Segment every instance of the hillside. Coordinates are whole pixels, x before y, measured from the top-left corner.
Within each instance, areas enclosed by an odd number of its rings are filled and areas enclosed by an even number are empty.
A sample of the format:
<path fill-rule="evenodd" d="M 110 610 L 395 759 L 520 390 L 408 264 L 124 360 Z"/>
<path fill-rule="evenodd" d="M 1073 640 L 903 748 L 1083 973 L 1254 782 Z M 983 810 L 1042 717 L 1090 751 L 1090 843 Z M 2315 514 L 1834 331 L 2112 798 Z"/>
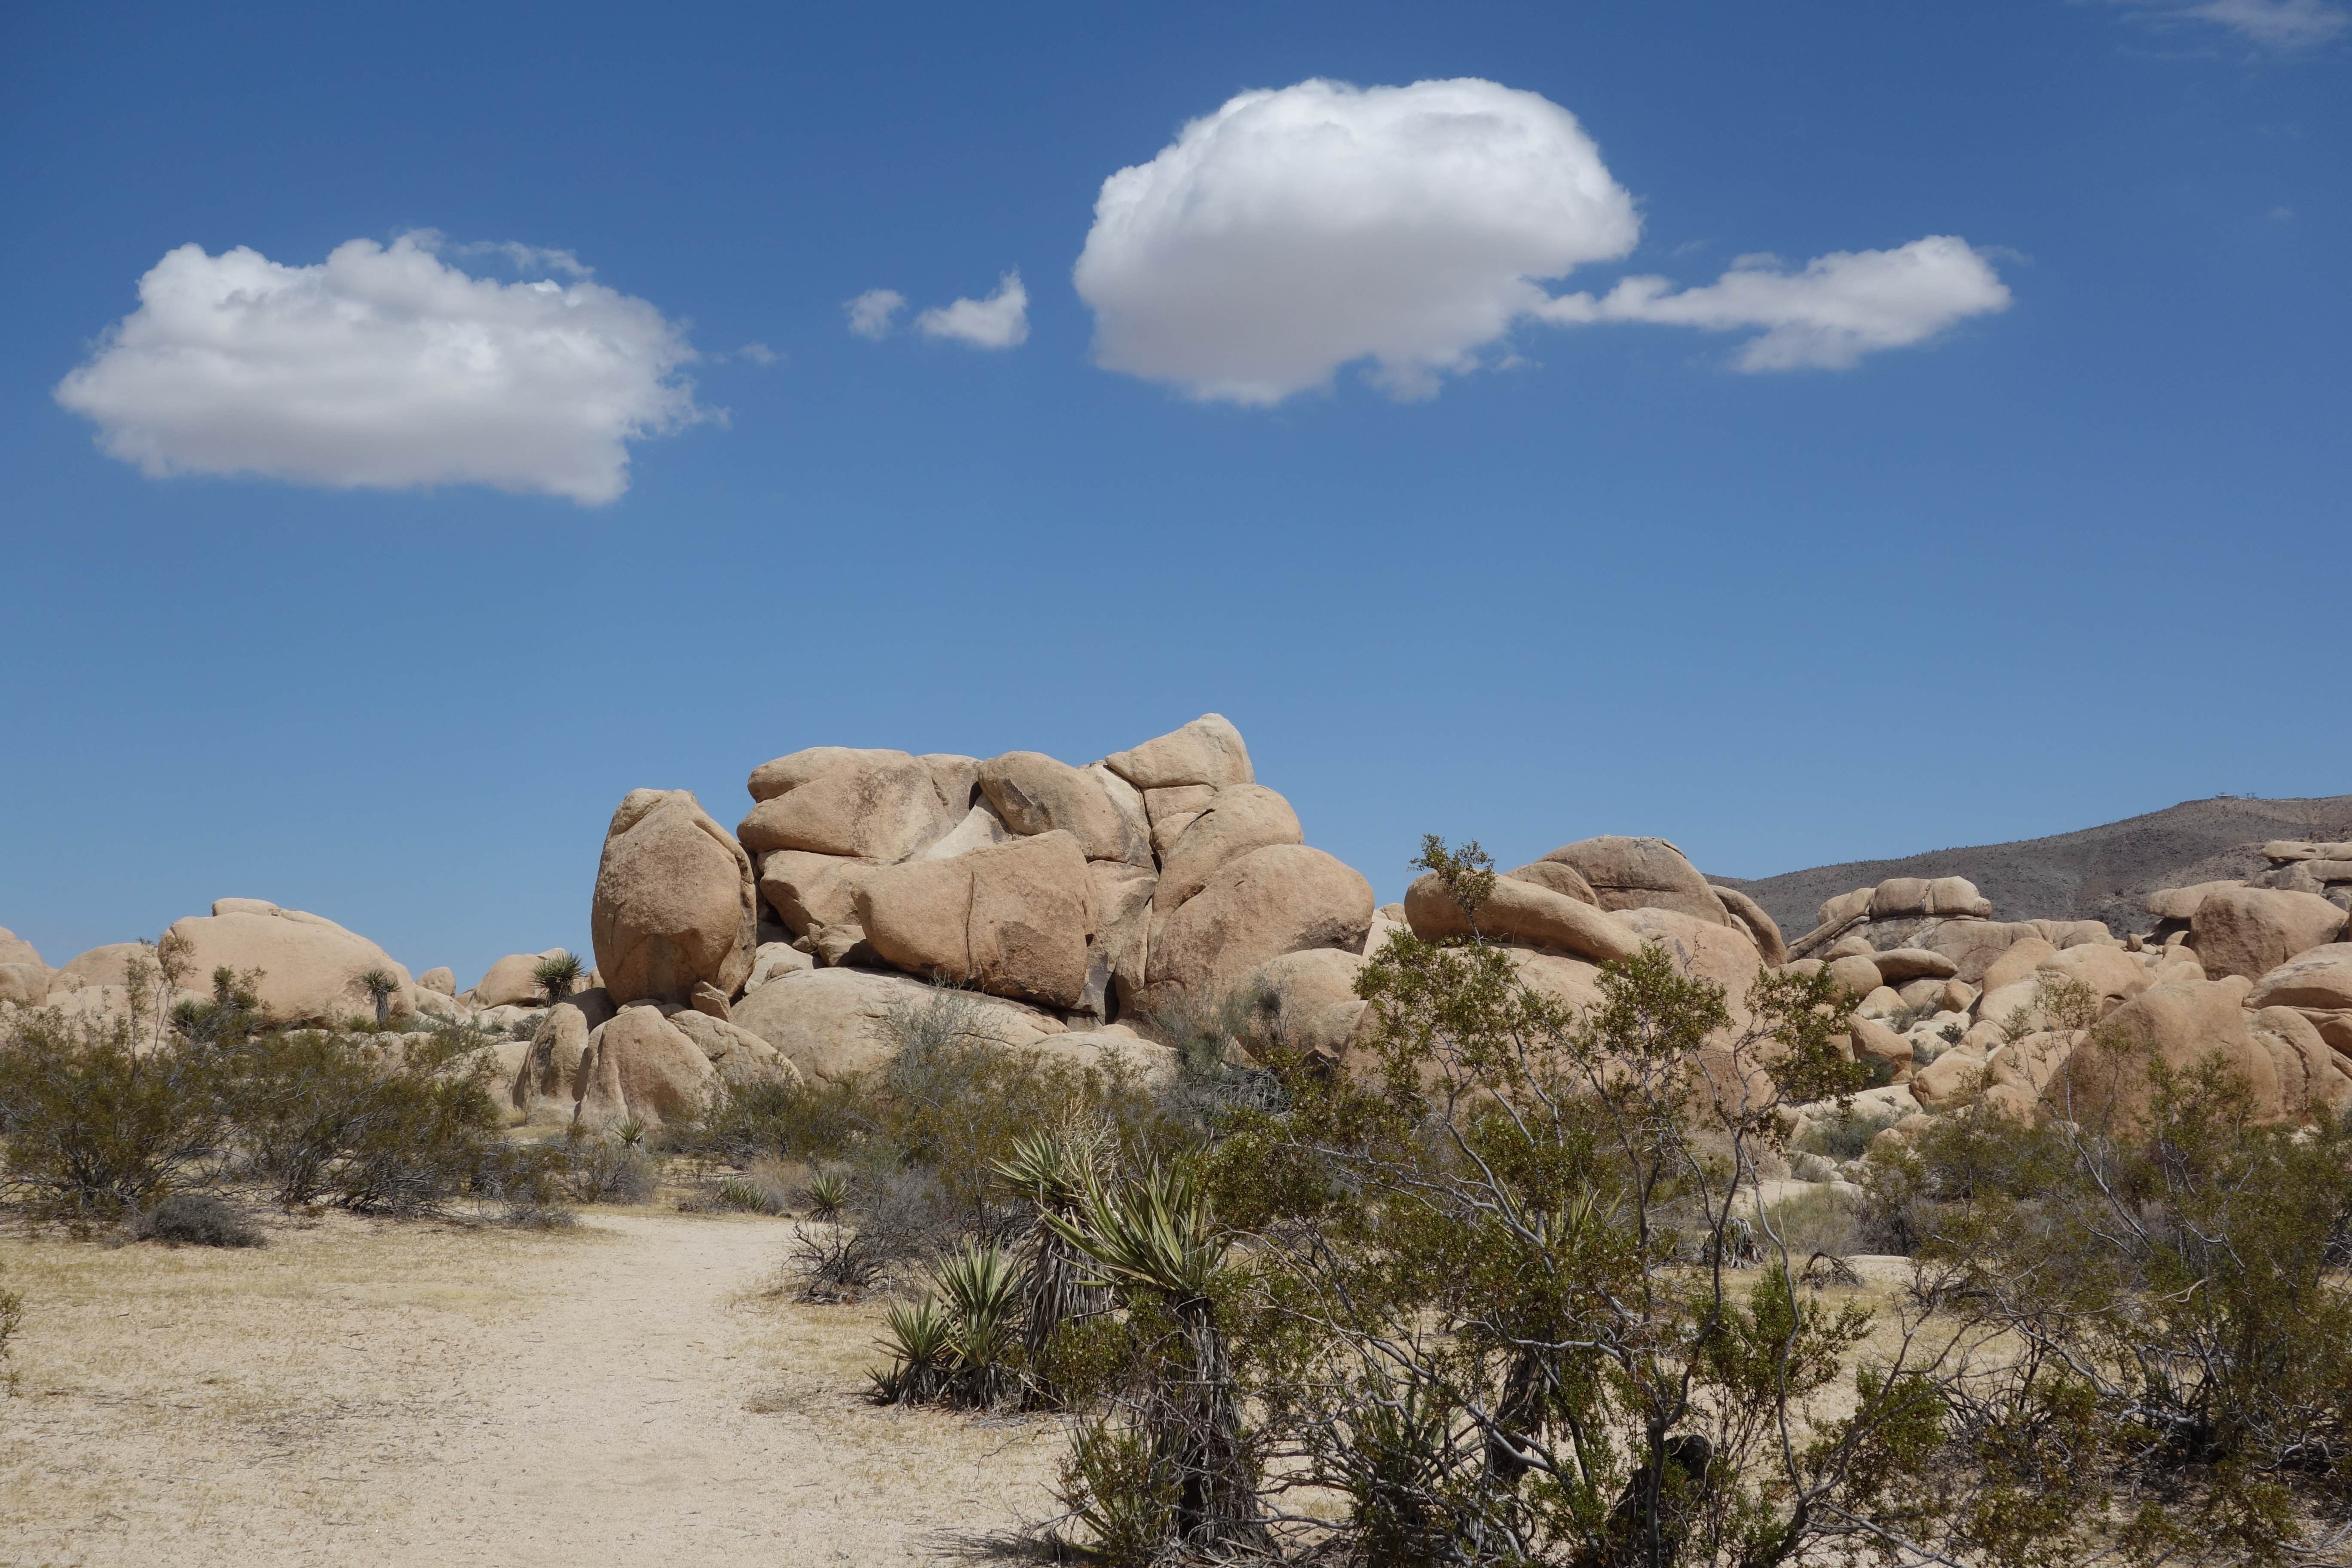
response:
<path fill-rule="evenodd" d="M 2352 795 L 2330 797 L 2270 800 L 2227 796 L 2186 802 L 2160 811 L 2074 832 L 1997 845 L 1942 849 L 1899 858 L 1858 861 L 1806 868 L 1759 879 L 1710 879 L 1749 893 L 1792 936 L 1811 929 L 1820 904 L 1830 897 L 1892 877 L 1965 876 L 1993 901 L 1998 919 L 2101 919 L 2118 934 L 2149 925 L 2139 900 L 2153 889 L 2250 875 L 2266 868 L 2258 847 L 2272 838 L 2352 838 Z"/>

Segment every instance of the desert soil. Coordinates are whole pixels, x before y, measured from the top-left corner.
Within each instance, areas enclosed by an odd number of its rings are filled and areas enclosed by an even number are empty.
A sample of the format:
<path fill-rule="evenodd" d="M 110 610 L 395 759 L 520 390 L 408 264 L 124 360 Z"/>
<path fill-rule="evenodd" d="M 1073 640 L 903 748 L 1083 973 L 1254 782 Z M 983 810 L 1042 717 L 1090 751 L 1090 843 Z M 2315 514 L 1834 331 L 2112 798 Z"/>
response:
<path fill-rule="evenodd" d="M 269 1247 L 239 1252 L 13 1238 L 0 1242 L 0 1281 L 26 1298 L 16 1397 L 0 1396 L 0 1564 L 762 1564 L 955 1563 L 1027 1558 L 1019 1532 L 1055 1511 L 1048 1489 L 1063 1438 L 1054 1424 L 876 1408 L 860 1397 L 880 1309 L 800 1306 L 772 1289 L 791 1227 L 773 1219 L 596 1209 L 571 1232 L 547 1234 L 356 1221 L 340 1216 L 274 1228 Z"/>

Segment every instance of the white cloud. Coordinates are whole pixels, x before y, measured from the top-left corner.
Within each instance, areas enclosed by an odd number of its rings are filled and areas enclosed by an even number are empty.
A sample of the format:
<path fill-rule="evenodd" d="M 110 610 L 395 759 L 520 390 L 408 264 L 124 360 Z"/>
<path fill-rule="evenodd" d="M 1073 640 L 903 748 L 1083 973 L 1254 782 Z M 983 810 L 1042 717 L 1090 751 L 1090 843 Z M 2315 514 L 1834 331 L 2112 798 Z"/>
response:
<path fill-rule="evenodd" d="M 103 333 L 93 354 L 54 389 L 58 403 L 99 424 L 101 448 L 157 478 L 178 473 L 249 474 L 347 488 L 475 483 L 602 504 L 626 489 L 629 441 L 668 432 L 705 416 L 677 369 L 697 357 L 680 328 L 647 302 L 589 281 L 502 283 L 471 277 L 437 258 L 430 234 L 401 236 L 388 248 L 362 238 L 341 245 L 319 266 L 282 266 L 245 247 L 213 257 L 193 243 L 170 252 L 139 281 L 140 308 Z"/>
<path fill-rule="evenodd" d="M 1074 280 L 1097 317 L 1095 360 L 1104 367 L 1176 385 L 1193 396 L 1263 406 L 1328 383 L 1339 366 L 1368 360 L 1370 380 L 1399 399 L 1433 395 L 1444 375 L 1477 369 L 1481 353 L 1527 320 L 1562 325 L 1630 320 L 1759 333 L 1737 362 L 1748 370 L 1849 365 L 1865 353 L 1921 342 L 1963 316 L 2006 307 L 2009 295 L 1981 252 L 1941 236 L 1888 250 L 1826 255 L 1791 272 L 1773 257 L 1741 256 L 1717 284 L 1675 295 L 1662 279 L 1628 279 L 1600 300 L 1582 293 L 1555 299 L 1541 282 L 1632 252 L 1642 228 L 1634 200 L 1613 178 L 1574 115 L 1539 96 L 1476 79 L 1364 89 L 1323 79 L 1243 94 L 1183 129 L 1150 163 L 1120 170 L 1105 182 Z M 1492 363 L 1520 363 L 1506 344 Z"/>
<path fill-rule="evenodd" d="M 1002 275 L 997 291 L 983 300 L 960 298 L 949 305 L 924 310 L 914 323 L 926 336 L 960 342 L 975 348 L 992 350 L 1013 348 L 1025 341 L 1028 333 L 1026 316 L 1027 295 L 1017 270 Z"/>
<path fill-rule="evenodd" d="M 754 341 L 744 343 L 733 352 L 734 357 L 749 361 L 763 367 L 776 363 L 782 356 L 763 342 Z"/>
<path fill-rule="evenodd" d="M 1718 331 L 1764 329 L 1738 353 L 1738 367 L 1749 371 L 1849 367 L 1867 353 L 1917 344 L 1967 317 L 2006 310 L 2011 293 L 1981 254 L 1957 237 L 1937 235 L 1889 250 L 1832 253 L 1791 270 L 1769 256 L 1740 257 L 1715 284 L 1675 292 L 1663 277 L 1627 278 L 1601 298 L 1580 293 L 1552 300 L 1536 313 L 1559 324 L 1631 321 L 1681 325 Z"/>
<path fill-rule="evenodd" d="M 1399 395 L 1427 395 L 1442 374 L 1471 368 L 1473 353 L 1547 300 L 1536 281 L 1630 252 L 1641 229 L 1632 196 L 1611 177 L 1595 145 L 1570 113 L 1539 96 L 1475 79 L 1362 89 L 1326 79 L 1242 94 L 1187 126 L 1150 163 L 1120 170 L 1105 181 L 1074 281 L 1097 319 L 1094 357 L 1103 367 L 1178 385 L 1195 396 L 1265 405 L 1328 382 L 1340 364 L 1370 358 L 1375 379 Z"/>
<path fill-rule="evenodd" d="M 2224 26 L 2263 47 L 2284 50 L 2318 47 L 2332 40 L 2352 26 L 2352 13 L 2327 0 L 2113 0 L 2134 7 L 2153 21 L 2196 20 Z"/>
<path fill-rule="evenodd" d="M 888 289 L 872 289 L 844 303 L 849 329 L 856 335 L 878 341 L 892 331 L 896 315 L 907 305 L 903 294 Z"/>

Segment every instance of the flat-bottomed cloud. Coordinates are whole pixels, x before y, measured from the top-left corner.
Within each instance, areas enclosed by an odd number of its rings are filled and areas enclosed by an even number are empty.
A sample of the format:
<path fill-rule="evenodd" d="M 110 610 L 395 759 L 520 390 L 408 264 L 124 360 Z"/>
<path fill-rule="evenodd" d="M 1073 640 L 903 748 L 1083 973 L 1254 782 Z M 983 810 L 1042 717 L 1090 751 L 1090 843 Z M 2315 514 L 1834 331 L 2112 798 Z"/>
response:
<path fill-rule="evenodd" d="M 2009 294 L 1982 256 L 1959 240 L 1937 236 L 1891 249 L 1826 255 L 1795 270 L 1738 265 L 1716 284 L 1674 295 L 1660 279 L 1629 279 L 1598 301 L 1587 293 L 1554 298 L 1545 281 L 1632 253 L 1642 233 L 1634 198 L 1612 178 L 1591 138 L 1570 111 L 1532 92 L 1471 79 L 1364 89 L 1321 79 L 1241 94 L 1182 130 L 1155 158 L 1107 178 L 1073 281 L 1096 315 L 1095 359 L 1102 367 L 1174 385 L 1193 397 L 1265 406 L 1328 383 L 1340 366 L 1367 360 L 1372 382 L 1400 399 L 1432 395 L 1445 374 L 1467 373 L 1521 321 L 1638 321 L 1760 332 L 1737 360 L 1747 370 L 1847 366 L 1866 353 L 1922 342 L 1966 316 L 2005 308 Z"/>
<path fill-rule="evenodd" d="M 680 328 L 649 303 L 595 283 L 565 254 L 558 267 L 575 279 L 505 282 L 469 276 L 436 255 L 436 237 L 412 233 L 386 247 L 361 238 L 341 245 L 319 266 L 284 266 L 244 247 L 213 257 L 193 243 L 171 251 L 140 280 L 140 309 L 108 330 L 92 356 L 54 389 L 60 405 L 98 423 L 101 448 L 156 477 L 181 473 L 247 474 L 345 488 L 475 483 L 601 505 L 626 490 L 629 441 L 673 431 L 705 416 L 677 369 L 697 357 Z"/>

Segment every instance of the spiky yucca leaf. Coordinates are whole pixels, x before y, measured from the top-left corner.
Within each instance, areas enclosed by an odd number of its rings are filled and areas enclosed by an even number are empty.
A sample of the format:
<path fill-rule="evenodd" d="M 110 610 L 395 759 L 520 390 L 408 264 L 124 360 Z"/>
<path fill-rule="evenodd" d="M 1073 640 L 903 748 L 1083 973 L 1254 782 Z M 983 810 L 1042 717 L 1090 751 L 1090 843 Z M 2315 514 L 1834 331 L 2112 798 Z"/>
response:
<path fill-rule="evenodd" d="M 1179 1303 L 1206 1298 L 1231 1241 L 1214 1227 L 1205 1198 L 1192 1180 L 1182 1172 L 1156 1167 L 1143 1176 L 1109 1186 L 1090 1172 L 1070 1215 L 1044 1213 L 1040 1220 L 1090 1260 L 1101 1277 L 1099 1283 L 1114 1288 L 1143 1288 Z"/>
<path fill-rule="evenodd" d="M 928 1297 L 919 1301 L 892 1303 L 886 1318 L 887 1337 L 877 1343 L 893 1357 L 888 1370 L 870 1373 L 877 1397 L 884 1403 L 919 1403 L 938 1397 L 946 1386 L 955 1358 L 953 1322 L 936 1299 Z"/>
<path fill-rule="evenodd" d="M 960 1377 L 968 1384 L 971 1396 L 983 1402 L 995 1396 L 1012 1371 L 1020 1321 L 1023 1272 L 1015 1257 L 1003 1247 L 968 1242 L 940 1263 L 933 1279 L 953 1323 L 953 1340 Z"/>

